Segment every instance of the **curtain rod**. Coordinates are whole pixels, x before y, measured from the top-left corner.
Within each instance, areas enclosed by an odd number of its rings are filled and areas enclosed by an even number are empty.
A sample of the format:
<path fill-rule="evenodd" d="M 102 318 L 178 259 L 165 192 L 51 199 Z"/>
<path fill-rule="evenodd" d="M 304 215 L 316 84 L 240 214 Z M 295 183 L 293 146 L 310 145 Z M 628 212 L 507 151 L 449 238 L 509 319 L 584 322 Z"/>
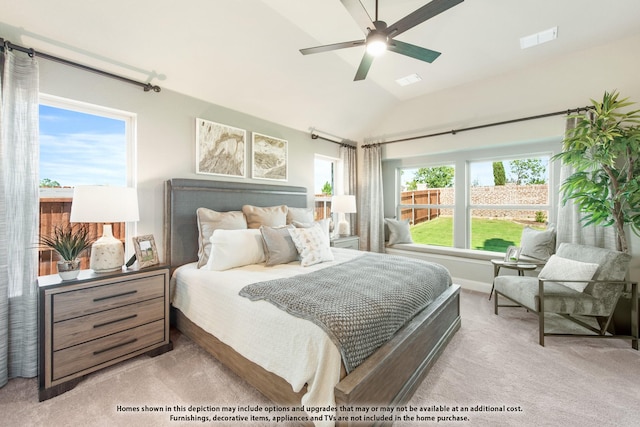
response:
<path fill-rule="evenodd" d="M 474 130 L 490 127 L 537 119 L 550 117 L 560 115 L 578 113 L 581 111 L 586 111 L 593 108 L 593 106 L 586 106 L 577 108 L 532 116 L 491 123 L 446 131 L 424 135 L 404 138 L 372 144 L 361 145 L 361 148 L 366 148 L 377 145 L 382 145 L 413 140 L 426 138 L 450 134 L 454 135 L 459 132 Z"/>
<path fill-rule="evenodd" d="M 14 44 L 7 40 L 0 38 L 0 48 L 3 47 L 9 50 L 17 50 L 21 52 L 26 53 L 31 57 L 36 56 L 52 61 L 104 76 L 142 87 L 145 92 L 153 91 L 154 92 L 159 92 L 162 90 L 159 86 L 141 82 L 114 74 L 95 68 L 45 53 L 37 51 L 31 48 L 27 48 Z"/>
<path fill-rule="evenodd" d="M 358 148 L 355 146 L 344 142 L 340 142 L 321 136 L 314 132 L 312 132 L 310 136 L 311 136 L 311 139 L 320 139 L 337 144 L 338 144 L 344 147 L 355 149 Z"/>

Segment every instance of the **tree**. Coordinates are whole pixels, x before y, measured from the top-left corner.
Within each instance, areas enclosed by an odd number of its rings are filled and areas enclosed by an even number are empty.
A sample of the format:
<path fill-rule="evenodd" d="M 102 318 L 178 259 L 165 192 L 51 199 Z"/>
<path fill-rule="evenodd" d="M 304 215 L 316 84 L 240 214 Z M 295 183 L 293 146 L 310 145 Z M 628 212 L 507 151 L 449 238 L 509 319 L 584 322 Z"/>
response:
<path fill-rule="evenodd" d="M 512 176 L 512 181 L 517 185 L 523 185 L 542 184 L 546 183 L 545 175 L 546 171 L 546 167 L 540 158 L 533 159 L 511 160 L 509 164 Z"/>
<path fill-rule="evenodd" d="M 560 185 L 564 203 L 572 199 L 583 214 L 584 225 L 592 224 L 615 227 L 617 238 L 617 250 L 625 252 L 629 251 L 625 228 L 627 223 L 635 234 L 640 235 L 640 110 L 629 111 L 627 107 L 633 104 L 628 98 L 618 99 L 619 95 L 616 91 L 612 93 L 605 92 L 601 102 L 591 100 L 593 107 L 586 116 L 573 116 L 578 119 L 575 128 L 568 131 L 563 144 L 563 151 L 552 158 L 561 160 L 563 164 L 573 167 L 575 172 Z"/>
<path fill-rule="evenodd" d="M 327 195 L 331 195 L 332 193 L 332 185 L 327 181 L 324 185 L 321 190 L 323 195 L 324 194 Z"/>
<path fill-rule="evenodd" d="M 498 162 L 493 162 L 493 167 L 494 185 L 497 186 L 505 185 L 506 181 L 506 176 L 504 166 L 502 162 Z"/>
<path fill-rule="evenodd" d="M 61 186 L 57 181 L 49 179 L 50 178 L 45 178 L 40 181 L 40 187 L 59 187 Z"/>
<path fill-rule="evenodd" d="M 418 169 L 414 174 L 414 181 L 417 183 L 422 183 L 426 184 L 428 188 L 444 188 L 453 186 L 454 170 L 453 166 L 438 166 L 440 167 L 422 168 Z"/>

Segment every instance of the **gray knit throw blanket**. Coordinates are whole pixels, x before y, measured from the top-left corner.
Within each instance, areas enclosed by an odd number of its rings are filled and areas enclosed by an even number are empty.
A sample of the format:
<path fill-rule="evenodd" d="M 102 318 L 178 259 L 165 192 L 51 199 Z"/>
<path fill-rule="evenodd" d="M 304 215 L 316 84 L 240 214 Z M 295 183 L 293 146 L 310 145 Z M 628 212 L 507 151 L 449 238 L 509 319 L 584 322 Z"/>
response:
<path fill-rule="evenodd" d="M 256 283 L 245 286 L 239 294 L 252 300 L 266 300 L 294 316 L 312 321 L 326 332 L 340 351 L 347 373 L 349 373 L 386 342 L 403 326 L 452 284 L 449 272 L 441 265 L 398 256 L 368 253 L 359 257 L 332 267 L 297 276 Z"/>

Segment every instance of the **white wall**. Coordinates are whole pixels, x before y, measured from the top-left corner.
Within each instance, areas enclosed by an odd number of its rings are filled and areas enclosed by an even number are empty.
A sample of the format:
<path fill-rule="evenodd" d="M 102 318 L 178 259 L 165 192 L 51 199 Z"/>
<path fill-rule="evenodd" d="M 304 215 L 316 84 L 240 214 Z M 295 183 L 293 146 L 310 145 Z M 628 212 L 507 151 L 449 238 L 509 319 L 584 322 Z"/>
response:
<path fill-rule="evenodd" d="M 633 54 L 640 45 L 640 35 L 619 42 L 577 52 L 553 62 L 442 91 L 401 103 L 372 126 L 367 142 L 379 142 L 433 133 L 559 111 L 590 105 L 590 99 L 601 99 L 603 92 L 616 90 L 633 101 L 640 103 L 640 56 Z M 539 141 L 547 142 L 558 138 L 564 133 L 564 117 L 559 116 L 478 130 L 384 145 L 383 158 L 391 163 L 407 164 L 419 156 L 426 159 L 454 151 L 493 147 L 498 155 L 508 146 Z M 633 258 L 631 269 L 631 279 L 640 281 L 640 238 L 630 233 Z M 487 277 L 487 269 L 478 269 L 475 261 L 457 270 L 462 277 Z M 385 191 L 393 187 L 392 174 L 386 173 Z M 386 201 L 386 214 L 391 204 Z"/>
<path fill-rule="evenodd" d="M 232 181 L 249 181 L 276 184 L 303 186 L 308 189 L 310 207 L 312 206 L 314 181 L 313 171 L 314 153 L 338 158 L 339 145 L 321 140 L 312 140 L 308 134 L 216 105 L 166 90 L 159 92 L 144 92 L 142 88 L 40 59 L 40 92 L 46 94 L 108 107 L 137 114 L 137 148 L 136 177 L 139 199 L 141 220 L 137 225 L 136 235 L 153 234 L 162 260 L 163 218 L 163 182 L 171 178 L 217 179 Z M 263 181 L 246 178 L 227 178 L 195 174 L 195 118 L 201 118 L 288 140 L 289 170 L 289 182 Z M 250 176 L 250 148 L 247 157 L 248 176 Z"/>

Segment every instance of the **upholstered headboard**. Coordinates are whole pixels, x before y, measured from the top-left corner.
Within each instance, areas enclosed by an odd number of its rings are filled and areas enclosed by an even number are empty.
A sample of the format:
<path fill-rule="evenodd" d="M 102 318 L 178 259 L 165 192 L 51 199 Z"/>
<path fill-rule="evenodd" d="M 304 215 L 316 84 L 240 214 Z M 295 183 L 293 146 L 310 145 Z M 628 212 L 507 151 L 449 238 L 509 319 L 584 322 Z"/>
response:
<path fill-rule="evenodd" d="M 172 179 L 165 182 L 164 244 L 165 262 L 170 265 L 172 270 L 181 265 L 198 260 L 198 235 L 196 211 L 200 206 L 218 211 L 228 211 L 241 210 L 243 205 L 266 206 L 284 205 L 301 208 L 307 207 L 307 191 L 305 187 L 244 183 L 207 180 L 185 179 Z"/>

